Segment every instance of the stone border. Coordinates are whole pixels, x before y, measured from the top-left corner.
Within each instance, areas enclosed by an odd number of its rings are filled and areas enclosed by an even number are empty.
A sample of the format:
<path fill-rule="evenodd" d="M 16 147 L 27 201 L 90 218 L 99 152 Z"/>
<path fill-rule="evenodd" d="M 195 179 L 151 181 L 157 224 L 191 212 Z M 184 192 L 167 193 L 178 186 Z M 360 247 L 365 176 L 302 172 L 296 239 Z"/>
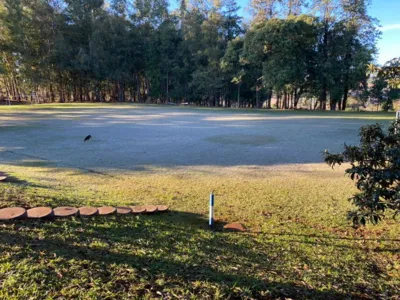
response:
<path fill-rule="evenodd" d="M 3 221 L 19 219 L 41 219 L 57 217 L 59 218 L 63 218 L 75 216 L 86 217 L 98 215 L 106 216 L 116 214 L 128 215 L 137 214 L 151 214 L 159 212 L 166 212 L 170 207 L 166 205 L 144 205 L 142 206 L 119 206 L 115 207 L 111 206 L 93 207 L 82 207 L 78 208 L 66 206 L 54 208 L 48 207 L 38 207 L 27 209 L 20 207 L 12 207 L 0 209 L 0 221 Z"/>
<path fill-rule="evenodd" d="M 129 207 L 119 206 L 115 208 L 117 209 L 116 210 L 117 214 L 123 214 L 121 215 L 131 214 L 132 212 L 132 208 Z"/>
<path fill-rule="evenodd" d="M 68 217 L 77 215 L 79 212 L 77 208 L 73 207 L 58 207 L 53 210 L 55 218 L 56 217 Z"/>
<path fill-rule="evenodd" d="M 101 215 L 110 215 L 115 213 L 116 212 L 116 208 L 111 206 L 103 206 L 98 208 L 98 214 Z"/>
<path fill-rule="evenodd" d="M 17 219 L 24 218 L 27 216 L 27 212 L 26 209 L 19 207 L 9 207 L 11 208 L 6 208 L 0 209 L 0 220 L 12 220 Z"/>
<path fill-rule="evenodd" d="M 87 217 L 94 216 L 98 214 L 98 209 L 95 207 L 89 207 L 85 206 L 87 207 L 81 207 L 77 210 L 79 210 L 79 215 L 82 217 Z"/>
<path fill-rule="evenodd" d="M 27 217 L 30 218 L 35 219 L 39 219 L 46 218 L 54 216 L 53 209 L 49 207 L 35 207 L 37 208 L 32 208 L 27 210 Z"/>
<path fill-rule="evenodd" d="M 6 180 L 8 177 L 7 173 L 1 172 L 0 170 L 0 182 L 6 181 Z"/>

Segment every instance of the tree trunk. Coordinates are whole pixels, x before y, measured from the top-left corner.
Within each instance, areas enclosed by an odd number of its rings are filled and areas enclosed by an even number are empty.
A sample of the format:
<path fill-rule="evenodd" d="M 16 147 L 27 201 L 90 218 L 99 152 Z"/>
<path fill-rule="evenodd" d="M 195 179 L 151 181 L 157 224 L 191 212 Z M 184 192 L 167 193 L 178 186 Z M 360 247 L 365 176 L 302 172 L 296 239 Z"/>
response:
<path fill-rule="evenodd" d="M 81 81 L 80 80 L 79 87 L 79 101 L 82 102 L 83 100 L 83 86 Z"/>
<path fill-rule="evenodd" d="M 280 95 L 278 92 L 276 95 L 276 108 L 279 109 Z"/>
<path fill-rule="evenodd" d="M 73 101 L 75 102 L 77 99 L 77 89 L 76 84 L 74 84 L 73 89 Z"/>
<path fill-rule="evenodd" d="M 167 71 L 166 89 L 167 103 L 169 102 L 169 75 Z"/>
<path fill-rule="evenodd" d="M 257 86 L 256 88 L 256 107 L 258 110 L 259 106 L 259 92 Z"/>
<path fill-rule="evenodd" d="M 335 111 L 336 110 L 337 100 L 335 99 L 331 99 L 330 105 L 330 109 L 331 111 Z"/>
<path fill-rule="evenodd" d="M 345 84 L 344 91 L 343 99 L 342 103 L 341 108 L 343 111 L 346 109 L 348 96 L 349 89 L 348 84 Z"/>
<path fill-rule="evenodd" d="M 290 109 L 293 109 L 294 107 L 294 91 L 292 91 L 290 95 Z"/>
<path fill-rule="evenodd" d="M 64 96 L 63 85 L 61 73 L 59 71 L 58 75 L 59 81 L 59 100 L 62 104 L 65 101 Z"/>
<path fill-rule="evenodd" d="M 327 86 L 326 82 L 324 82 L 322 88 L 320 96 L 318 100 L 319 100 L 320 106 L 320 110 L 326 110 L 327 93 Z"/>
<path fill-rule="evenodd" d="M 238 85 L 238 89 L 237 102 L 238 104 L 237 103 L 239 109 L 240 107 L 240 83 Z"/>
<path fill-rule="evenodd" d="M 317 100 L 314 105 L 314 108 L 312 109 L 316 110 L 318 106 L 318 105 L 320 102 L 321 101 Z"/>
<path fill-rule="evenodd" d="M 297 107 L 299 100 L 300 91 L 297 90 L 297 87 L 294 92 L 294 109 L 297 109 Z"/>
<path fill-rule="evenodd" d="M 272 98 L 273 94 L 273 90 L 271 89 L 269 89 L 267 99 L 267 108 L 270 109 L 272 108 L 271 105 Z"/>
<path fill-rule="evenodd" d="M 119 81 L 117 85 L 118 97 L 118 102 L 124 102 L 125 100 L 125 95 L 124 84 L 120 82 Z"/>
<path fill-rule="evenodd" d="M 325 66 L 328 60 L 328 33 L 329 35 L 328 28 L 328 21 L 329 20 L 325 19 L 324 29 L 323 44 L 323 51 L 322 49 L 323 55 L 323 69 L 321 73 L 322 77 L 321 80 L 322 84 L 321 85 L 322 89 L 319 97 L 320 107 L 321 110 L 326 110 L 327 92 L 328 87 L 327 86 L 327 81 L 325 71 L 326 73 L 326 66 Z"/>
<path fill-rule="evenodd" d="M 288 95 L 286 91 L 284 93 L 284 102 L 283 100 L 284 107 L 282 108 L 287 109 L 288 107 Z"/>

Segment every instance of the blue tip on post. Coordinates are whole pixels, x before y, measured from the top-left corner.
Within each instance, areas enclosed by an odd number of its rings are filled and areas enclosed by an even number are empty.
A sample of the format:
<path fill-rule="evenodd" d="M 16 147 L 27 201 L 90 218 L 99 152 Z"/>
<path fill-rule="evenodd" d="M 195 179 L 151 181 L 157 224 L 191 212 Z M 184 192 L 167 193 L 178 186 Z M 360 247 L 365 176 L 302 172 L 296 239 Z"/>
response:
<path fill-rule="evenodd" d="M 212 191 L 210 195 L 209 210 L 209 225 L 210 229 L 213 229 L 214 225 L 214 194 Z"/>

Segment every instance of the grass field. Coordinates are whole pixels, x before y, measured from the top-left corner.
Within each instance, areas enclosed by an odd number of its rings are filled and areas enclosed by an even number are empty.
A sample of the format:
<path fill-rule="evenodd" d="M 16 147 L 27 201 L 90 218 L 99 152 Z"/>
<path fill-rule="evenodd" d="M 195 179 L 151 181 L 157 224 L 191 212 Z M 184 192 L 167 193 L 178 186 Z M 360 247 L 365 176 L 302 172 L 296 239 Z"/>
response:
<path fill-rule="evenodd" d="M 0 184 L 0 207 L 17 205 L 27 207 L 42 205 L 56 206 L 166 204 L 172 209 L 169 213 L 156 215 L 96 217 L 88 220 L 79 218 L 47 221 L 20 221 L 0 224 L 0 299 L 78 298 L 83 299 L 172 298 L 195 299 L 241 298 L 270 299 L 281 298 L 310 299 L 400 299 L 400 228 L 398 220 L 387 219 L 382 224 L 354 230 L 346 219 L 346 212 L 352 207 L 347 199 L 355 190 L 352 181 L 344 175 L 345 166 L 333 170 L 322 162 L 321 151 L 326 148 L 339 151 L 344 142 L 357 143 L 357 130 L 361 125 L 379 122 L 387 125 L 394 113 L 293 112 L 203 109 L 134 105 L 85 105 L 49 105 L 0 107 L 0 170 L 11 174 L 10 181 Z M 207 229 L 208 194 L 215 190 L 218 227 L 213 233 Z M 245 233 L 228 233 L 220 230 L 225 222 L 241 221 L 249 230 Z M 83 144 L 83 137 L 91 133 L 94 139 Z"/>

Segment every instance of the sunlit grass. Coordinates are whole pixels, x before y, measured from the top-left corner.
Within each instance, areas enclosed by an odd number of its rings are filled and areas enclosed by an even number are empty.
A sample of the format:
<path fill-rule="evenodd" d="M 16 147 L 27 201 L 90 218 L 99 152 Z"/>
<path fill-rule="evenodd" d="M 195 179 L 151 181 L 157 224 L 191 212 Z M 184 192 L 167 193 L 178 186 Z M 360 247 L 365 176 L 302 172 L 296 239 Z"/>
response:
<path fill-rule="evenodd" d="M 181 106 L 160 105 L 152 104 L 126 103 L 48 103 L 44 104 L 39 104 L 7 105 L 0 105 L 0 112 L 15 111 L 38 111 L 42 110 L 55 111 L 60 111 L 60 109 L 72 110 L 99 109 L 114 109 L 122 111 L 128 107 L 131 109 L 152 108 L 156 109 L 158 108 L 185 111 L 200 112 L 202 111 L 235 114 L 235 113 L 262 114 L 278 117 L 289 116 L 305 117 L 334 118 L 359 119 L 393 120 L 395 117 L 395 112 L 380 112 L 362 111 L 358 112 L 348 111 L 323 111 L 315 110 L 311 111 L 305 110 L 281 110 L 271 109 L 235 108 L 209 107 Z"/>
<path fill-rule="evenodd" d="M 359 298 L 365 295 L 396 295 L 400 278 L 399 251 L 400 227 L 391 219 L 378 226 L 370 226 L 361 230 L 352 229 L 346 219 L 346 211 L 352 207 L 347 199 L 354 190 L 352 182 L 343 175 L 344 167 L 334 171 L 322 164 L 277 166 L 273 167 L 242 166 L 224 168 L 211 166 L 168 169 L 144 168 L 139 171 L 110 172 L 95 174 L 83 170 L 59 168 L 30 162 L 26 165 L 1 165 L 1 169 L 13 175 L 18 181 L 0 184 L 0 206 L 20 205 L 27 207 L 42 205 L 104 205 L 169 204 L 172 212 L 162 215 L 151 216 L 97 217 L 86 221 L 79 218 L 46 222 L 23 221 L 2 225 L 1 230 L 0 279 L 2 283 L 0 298 L 12 297 L 21 298 L 45 296 L 97 298 L 102 297 L 188 297 L 260 297 L 275 296 L 337 299 L 352 295 Z M 243 234 L 212 232 L 207 229 L 208 196 L 211 189 L 216 191 L 216 217 L 220 223 L 238 221 L 243 223 L 250 232 Z"/>

